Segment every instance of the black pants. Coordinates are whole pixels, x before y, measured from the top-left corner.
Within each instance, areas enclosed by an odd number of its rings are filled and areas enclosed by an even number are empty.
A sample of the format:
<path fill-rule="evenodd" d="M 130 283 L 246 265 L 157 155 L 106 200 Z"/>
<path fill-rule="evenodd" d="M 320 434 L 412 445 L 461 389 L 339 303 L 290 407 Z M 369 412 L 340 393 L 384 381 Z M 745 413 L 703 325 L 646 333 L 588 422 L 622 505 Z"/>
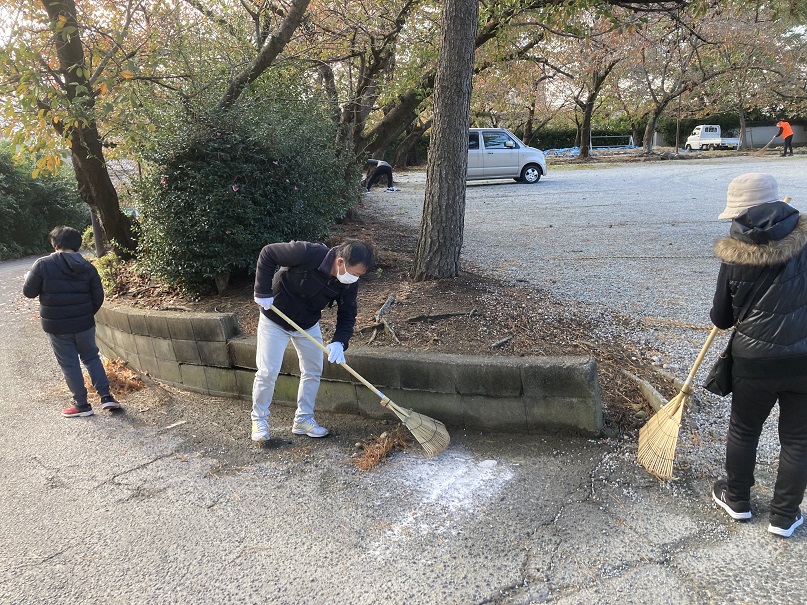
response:
<path fill-rule="evenodd" d="M 727 438 L 726 467 L 729 496 L 735 500 L 750 500 L 750 488 L 755 484 L 754 473 L 757 447 L 763 426 L 778 398 L 779 404 L 779 418 L 778 431 L 781 448 L 778 471 L 770 513 L 793 519 L 803 499 L 807 481 L 807 377 L 796 376 L 783 378 L 748 378 L 734 377 L 732 383 L 733 390 L 731 414 Z"/>
<path fill-rule="evenodd" d="M 788 147 L 790 151 L 789 155 L 793 155 L 793 148 L 792 143 L 793 135 L 784 138 L 784 147 L 782 156 L 783 155 L 788 155 Z"/>
<path fill-rule="evenodd" d="M 391 188 L 393 185 L 392 169 L 388 166 L 379 166 L 375 168 L 367 182 L 366 188 L 369 191 L 373 185 L 383 176 L 387 176 L 387 188 Z"/>

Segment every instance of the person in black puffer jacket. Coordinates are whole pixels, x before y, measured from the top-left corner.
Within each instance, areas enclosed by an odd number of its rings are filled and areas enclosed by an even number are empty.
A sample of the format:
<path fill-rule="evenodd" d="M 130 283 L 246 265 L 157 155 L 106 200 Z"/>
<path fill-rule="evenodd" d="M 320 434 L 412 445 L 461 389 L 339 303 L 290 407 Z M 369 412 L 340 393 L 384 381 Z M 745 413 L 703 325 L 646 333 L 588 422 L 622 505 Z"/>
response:
<path fill-rule="evenodd" d="M 84 382 L 81 364 L 87 369 L 92 383 L 101 398 L 102 409 L 109 410 L 119 409 L 120 405 L 110 393 L 110 384 L 99 355 L 95 339 L 95 315 L 102 305 L 104 298 L 103 288 L 96 268 L 78 252 L 81 246 L 81 233 L 69 227 L 61 226 L 52 230 L 49 237 L 56 252 L 37 260 L 24 279 L 23 294 L 29 298 L 39 297 L 41 324 L 48 337 L 67 384 L 73 396 L 74 404 L 62 410 L 62 415 L 66 417 L 92 416 L 93 412 Z"/>
<path fill-rule="evenodd" d="M 769 532 L 788 538 L 803 521 L 800 509 L 807 483 L 807 218 L 778 198 L 776 179 L 769 174 L 749 173 L 738 177 L 729 184 L 726 208 L 719 218 L 732 220 L 729 237 L 718 239 L 714 251 L 721 262 L 711 314 L 712 323 L 725 330 L 737 324 L 732 345 L 732 406 L 727 438 L 726 461 L 727 478 L 714 484 L 711 496 L 735 520 L 751 519 L 750 490 L 755 483 L 754 474 L 757 447 L 763 425 L 778 400 L 779 406 L 779 435 L 781 448 L 778 472 L 771 505 Z M 737 323 L 739 312 L 748 300 L 754 301 L 744 320 Z M 765 282 L 770 284 L 763 292 Z"/>

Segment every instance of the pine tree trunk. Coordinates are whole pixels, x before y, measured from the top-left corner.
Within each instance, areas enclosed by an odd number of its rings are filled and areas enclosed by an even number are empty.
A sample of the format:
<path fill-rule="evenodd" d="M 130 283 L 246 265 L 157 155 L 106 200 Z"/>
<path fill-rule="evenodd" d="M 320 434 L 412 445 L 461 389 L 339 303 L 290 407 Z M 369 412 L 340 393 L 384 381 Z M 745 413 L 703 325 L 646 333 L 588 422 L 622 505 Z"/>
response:
<path fill-rule="evenodd" d="M 417 281 L 456 277 L 459 273 L 459 261 L 463 239 L 471 92 L 478 13 L 478 0 L 445 0 L 442 13 L 443 27 L 442 43 L 439 54 L 434 94 L 434 123 L 427 167 L 427 178 L 421 229 L 415 255 L 413 278 Z"/>

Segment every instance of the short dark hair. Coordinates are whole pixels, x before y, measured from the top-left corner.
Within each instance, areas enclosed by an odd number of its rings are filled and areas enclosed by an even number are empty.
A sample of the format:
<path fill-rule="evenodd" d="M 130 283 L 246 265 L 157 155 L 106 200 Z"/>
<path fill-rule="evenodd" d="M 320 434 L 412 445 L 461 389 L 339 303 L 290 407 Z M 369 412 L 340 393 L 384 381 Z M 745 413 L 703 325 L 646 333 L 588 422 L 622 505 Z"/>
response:
<path fill-rule="evenodd" d="M 66 226 L 58 226 L 51 231 L 49 235 L 52 245 L 61 250 L 70 250 L 77 251 L 81 248 L 82 242 L 82 237 L 79 231 L 73 228 Z"/>
<path fill-rule="evenodd" d="M 344 259 L 346 264 L 352 266 L 363 264 L 369 271 L 372 267 L 374 262 L 374 252 L 371 245 L 359 240 L 353 239 L 349 239 L 335 247 L 336 257 L 340 257 Z"/>

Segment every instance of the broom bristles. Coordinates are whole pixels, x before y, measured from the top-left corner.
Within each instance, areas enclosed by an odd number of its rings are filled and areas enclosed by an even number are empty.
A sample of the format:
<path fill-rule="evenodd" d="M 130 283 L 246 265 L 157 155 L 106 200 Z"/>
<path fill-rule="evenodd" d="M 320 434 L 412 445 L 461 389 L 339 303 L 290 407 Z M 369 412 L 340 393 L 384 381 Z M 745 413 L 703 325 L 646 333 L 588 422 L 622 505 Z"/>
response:
<path fill-rule="evenodd" d="M 425 450 L 428 456 L 435 456 L 447 448 L 450 442 L 450 437 L 444 423 L 407 408 L 403 408 L 387 398 L 381 403 L 389 408 L 403 423 Z"/>
<path fill-rule="evenodd" d="M 690 396 L 682 391 L 665 405 L 640 429 L 637 459 L 649 472 L 662 479 L 668 479 L 672 478 L 673 463 L 684 409 L 688 404 Z"/>

